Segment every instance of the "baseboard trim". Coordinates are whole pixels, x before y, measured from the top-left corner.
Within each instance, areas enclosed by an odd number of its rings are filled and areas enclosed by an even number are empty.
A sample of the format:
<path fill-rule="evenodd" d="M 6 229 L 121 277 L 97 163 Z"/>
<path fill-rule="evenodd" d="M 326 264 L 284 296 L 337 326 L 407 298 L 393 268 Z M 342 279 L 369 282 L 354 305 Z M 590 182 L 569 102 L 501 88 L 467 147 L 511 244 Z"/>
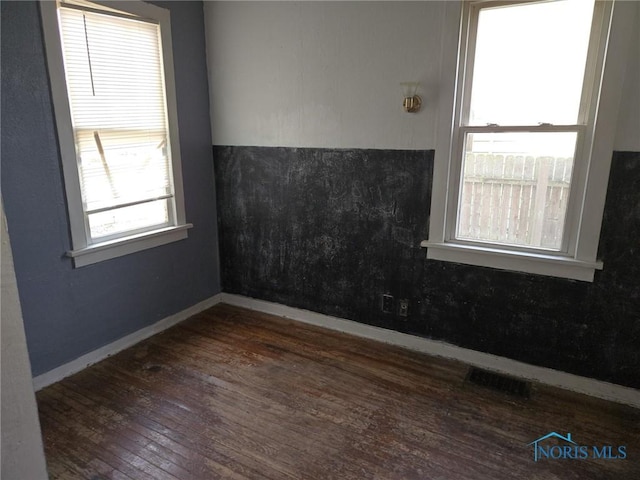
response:
<path fill-rule="evenodd" d="M 228 293 L 220 293 L 186 309 L 60 366 L 33 379 L 34 390 L 37 391 L 59 381 L 127 348 L 151 336 L 161 332 L 219 303 L 225 303 L 283 317 L 321 327 L 406 348 L 434 356 L 455 360 L 474 366 L 524 379 L 631 406 L 640 409 L 640 391 L 627 387 L 538 366 L 531 365 L 495 355 L 474 351 L 443 342 L 372 326 L 353 321 L 266 301 Z"/>
<path fill-rule="evenodd" d="M 59 381 L 127 348 L 136 344 L 145 339 L 163 331 L 221 302 L 222 294 L 217 294 L 175 314 L 169 316 L 151 325 L 130 334 L 109 344 L 97 349 L 74 360 L 33 378 L 34 391 L 37 391 Z"/>
<path fill-rule="evenodd" d="M 635 407 L 640 409 L 640 391 L 631 388 L 542 367 L 536 366 L 494 355 L 475 351 L 438 341 L 415 336 L 301 309 L 233 294 L 223 293 L 219 296 L 220 303 L 225 303 L 287 318 L 305 323 L 394 345 L 435 356 L 460 361 L 470 365 L 528 380 Z"/>

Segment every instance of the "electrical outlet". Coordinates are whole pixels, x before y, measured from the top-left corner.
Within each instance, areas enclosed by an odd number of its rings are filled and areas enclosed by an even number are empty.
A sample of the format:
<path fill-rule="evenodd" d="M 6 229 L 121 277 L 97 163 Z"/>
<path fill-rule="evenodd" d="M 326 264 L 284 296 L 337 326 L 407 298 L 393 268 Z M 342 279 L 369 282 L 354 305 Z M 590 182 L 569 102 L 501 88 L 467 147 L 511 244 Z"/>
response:
<path fill-rule="evenodd" d="M 400 299 L 399 302 L 398 312 L 399 316 L 404 317 L 408 317 L 409 301 L 408 299 Z"/>
<path fill-rule="evenodd" d="M 392 313 L 393 309 L 393 296 L 392 296 L 388 294 L 383 294 L 382 297 L 382 305 L 381 307 L 383 312 L 388 313 Z"/>

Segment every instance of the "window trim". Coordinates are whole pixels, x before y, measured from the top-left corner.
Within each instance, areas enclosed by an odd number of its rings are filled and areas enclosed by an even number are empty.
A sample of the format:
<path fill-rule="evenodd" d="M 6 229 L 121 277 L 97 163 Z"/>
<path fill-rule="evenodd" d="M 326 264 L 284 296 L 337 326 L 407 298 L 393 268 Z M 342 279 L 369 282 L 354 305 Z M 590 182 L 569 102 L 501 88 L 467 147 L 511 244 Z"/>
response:
<path fill-rule="evenodd" d="M 452 241 L 449 234 L 456 226 L 451 224 L 451 210 L 458 201 L 451 202 L 452 188 L 448 185 L 459 181 L 461 160 L 457 158 L 454 134 L 460 130 L 454 126 L 461 108 L 461 77 L 465 67 L 466 29 L 465 22 L 470 4 L 479 2 L 448 2 L 444 7 L 441 68 L 438 129 L 435 158 L 429 231 L 429 238 L 420 244 L 427 249 L 427 259 L 439 260 L 592 282 L 595 270 L 604 268 L 602 262 L 596 260 L 612 155 L 628 49 L 633 31 L 633 5 L 612 1 L 610 13 L 604 15 L 600 38 L 603 50 L 599 57 L 604 64 L 602 74 L 593 91 L 593 95 L 588 101 L 594 102 L 593 136 L 590 141 L 591 154 L 577 175 L 585 175 L 583 191 L 573 193 L 577 200 L 573 211 L 580 215 L 567 213 L 565 229 L 569 229 L 568 252 L 552 255 L 543 251 L 523 251 L 519 249 L 506 249 L 499 245 L 481 245 Z"/>
<path fill-rule="evenodd" d="M 58 1 L 40 0 L 40 9 L 52 99 L 60 152 L 67 205 L 72 248 L 64 254 L 72 258 L 75 267 L 81 267 L 187 238 L 187 230 L 193 226 L 186 222 L 178 121 L 170 14 L 168 10 L 140 1 L 113 1 L 91 0 L 94 5 L 104 7 L 140 17 L 142 21 L 152 20 L 160 25 L 160 33 L 171 157 L 174 194 L 173 198 L 175 215 L 172 225 L 166 225 L 141 233 L 133 233 L 113 239 L 89 243 L 85 222 L 77 160 L 64 68 L 64 62 L 58 23 Z M 107 10 L 100 13 L 119 15 Z"/>

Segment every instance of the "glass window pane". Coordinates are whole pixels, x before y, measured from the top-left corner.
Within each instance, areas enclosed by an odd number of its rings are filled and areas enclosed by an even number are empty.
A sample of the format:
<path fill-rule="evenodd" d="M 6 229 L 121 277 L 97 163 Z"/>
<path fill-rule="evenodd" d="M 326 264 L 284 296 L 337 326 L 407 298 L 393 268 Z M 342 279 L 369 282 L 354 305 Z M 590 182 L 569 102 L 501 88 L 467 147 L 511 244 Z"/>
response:
<path fill-rule="evenodd" d="M 88 215 L 90 231 L 93 240 L 132 231 L 144 230 L 153 227 L 160 228 L 167 225 L 169 221 L 168 206 L 168 201 L 165 199 L 111 210 Z"/>
<path fill-rule="evenodd" d="M 519 133 L 468 133 L 466 139 L 456 235 L 458 239 L 542 248 L 557 250 L 561 249 L 577 136 L 576 132 Z"/>
<path fill-rule="evenodd" d="M 76 134 L 77 139 L 86 137 L 86 141 L 77 141 L 77 149 L 80 159 L 79 165 L 80 177 L 86 210 L 89 211 L 158 197 L 172 193 L 171 182 L 170 161 L 166 152 L 166 143 L 164 137 L 154 132 L 131 132 L 127 139 L 121 131 L 114 136 L 108 131 L 85 132 L 80 130 L 81 135 Z"/>
<path fill-rule="evenodd" d="M 514 5 L 482 9 L 479 14 L 469 117 L 469 125 L 481 125 L 492 123 L 502 125 L 577 124 L 594 4 L 594 0 L 562 0 L 521 5 Z"/>
<path fill-rule="evenodd" d="M 169 213 L 173 205 L 173 200 L 141 202 L 173 195 L 173 185 L 160 32 L 160 26 L 155 23 L 117 16 L 62 7 L 59 11 L 62 43 L 71 117 L 73 125 L 84 211 L 88 218 L 91 240 L 102 239 L 167 225 L 174 215 Z M 119 208 L 120 205 L 132 203 L 139 205 Z"/>

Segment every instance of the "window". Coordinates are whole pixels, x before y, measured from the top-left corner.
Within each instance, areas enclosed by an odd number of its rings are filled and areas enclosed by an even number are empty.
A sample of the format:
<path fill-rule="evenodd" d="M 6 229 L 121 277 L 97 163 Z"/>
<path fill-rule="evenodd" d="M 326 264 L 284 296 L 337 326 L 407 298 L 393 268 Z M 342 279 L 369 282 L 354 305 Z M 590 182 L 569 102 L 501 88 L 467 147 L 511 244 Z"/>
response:
<path fill-rule="evenodd" d="M 119 256 L 184 238 L 190 225 L 185 223 L 181 178 L 169 16 L 166 10 L 140 2 L 93 2 L 75 0 L 41 3 L 44 30 L 69 211 L 73 248 L 68 254 L 80 266 Z"/>
<path fill-rule="evenodd" d="M 592 281 L 594 270 L 603 266 L 596 258 L 598 240 L 619 100 L 614 85 L 620 87 L 623 71 L 613 54 L 607 55 L 611 48 L 612 3 L 589 0 L 561 0 L 557 1 L 477 1 L 464 3 L 458 38 L 449 41 L 456 41 L 459 52 L 451 103 L 451 116 L 442 119 L 442 128 L 447 136 L 437 147 L 429 241 L 424 242 L 428 258 Z"/>

